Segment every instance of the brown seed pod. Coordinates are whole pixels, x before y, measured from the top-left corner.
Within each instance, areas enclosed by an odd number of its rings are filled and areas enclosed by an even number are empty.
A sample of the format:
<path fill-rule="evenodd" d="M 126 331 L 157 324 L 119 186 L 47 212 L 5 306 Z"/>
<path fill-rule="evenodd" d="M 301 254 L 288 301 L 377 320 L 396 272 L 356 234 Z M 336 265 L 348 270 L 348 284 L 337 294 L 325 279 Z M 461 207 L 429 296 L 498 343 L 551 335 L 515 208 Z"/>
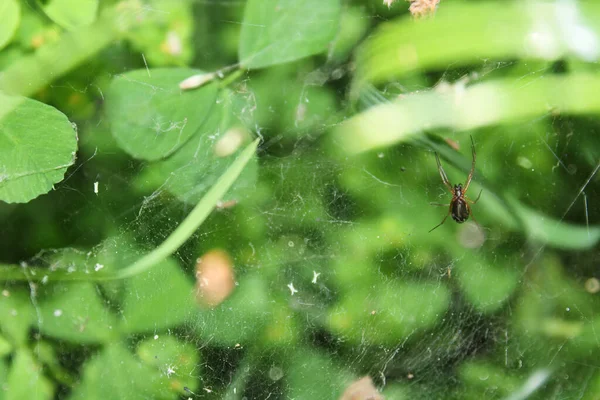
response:
<path fill-rule="evenodd" d="M 202 257 L 197 260 L 196 269 L 196 300 L 201 306 L 210 307 L 215 307 L 224 301 L 232 292 L 235 286 L 235 279 L 233 267 L 233 263 L 228 253 L 222 250 L 215 249 L 205 253 Z"/>

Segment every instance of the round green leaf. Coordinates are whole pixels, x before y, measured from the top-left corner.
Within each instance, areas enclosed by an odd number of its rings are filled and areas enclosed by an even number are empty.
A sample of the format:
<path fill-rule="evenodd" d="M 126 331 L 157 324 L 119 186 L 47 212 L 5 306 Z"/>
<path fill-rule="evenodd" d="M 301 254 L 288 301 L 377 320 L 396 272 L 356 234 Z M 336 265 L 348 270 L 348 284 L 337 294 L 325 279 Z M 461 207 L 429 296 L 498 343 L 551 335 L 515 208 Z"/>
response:
<path fill-rule="evenodd" d="M 0 16 L 2 16 L 2 22 L 0 25 L 0 49 L 10 42 L 20 22 L 20 4 L 15 0 L 0 0 Z"/>
<path fill-rule="evenodd" d="M 72 125 L 65 115 L 52 107 L 30 99 L 18 97 L 6 96 L 0 92 L 0 200 L 10 203 L 15 202 L 26 202 L 52 189 L 53 185 L 62 179 L 68 167 L 74 163 L 77 144 L 77 135 Z"/>
<path fill-rule="evenodd" d="M 215 102 L 217 95 L 217 85 L 213 83 L 196 90 L 182 92 L 178 85 L 183 80 L 191 76 L 203 72 L 191 69 L 173 69 L 137 70 L 115 77 L 107 94 L 107 113 L 110 120 L 113 135 L 120 147 L 135 158 L 155 160 L 165 157 L 174 152 L 201 128 Z"/>
<path fill-rule="evenodd" d="M 39 329 L 43 334 L 75 343 L 104 343 L 109 342 L 117 336 L 116 328 L 117 320 L 110 310 L 106 308 L 98 294 L 96 287 L 89 283 L 75 283 L 73 284 L 62 284 L 52 287 L 51 294 L 40 301 L 39 306 Z"/>
<path fill-rule="evenodd" d="M 333 40 L 337 32 L 341 6 L 339 0 L 278 0 L 248 0 L 245 9 L 238 52 L 240 62 L 244 68 L 260 68 L 292 61 L 325 51 Z"/>
<path fill-rule="evenodd" d="M 219 154 L 220 144 L 225 143 L 228 137 L 239 138 L 239 147 L 244 148 L 242 141 L 247 139 L 245 132 L 231 115 L 226 115 L 232 111 L 223 105 L 220 101 L 199 131 L 176 152 L 164 160 L 149 165 L 141 176 L 138 183 L 143 188 L 148 186 L 153 189 L 162 186 L 181 200 L 190 204 L 197 204 L 202 197 L 218 180 L 239 154 L 239 149 L 232 149 L 232 153 L 225 156 Z M 234 185 L 221 201 L 239 200 L 239 196 L 255 186 L 258 173 L 257 157 L 253 157 L 247 165 Z"/>
<path fill-rule="evenodd" d="M 95 21 L 99 2 L 98 0 L 79 0 L 75 1 L 69 0 L 50 0 L 46 5 L 42 5 L 42 7 L 47 16 L 59 25 L 67 29 L 73 29 L 82 26 L 88 25 Z"/>

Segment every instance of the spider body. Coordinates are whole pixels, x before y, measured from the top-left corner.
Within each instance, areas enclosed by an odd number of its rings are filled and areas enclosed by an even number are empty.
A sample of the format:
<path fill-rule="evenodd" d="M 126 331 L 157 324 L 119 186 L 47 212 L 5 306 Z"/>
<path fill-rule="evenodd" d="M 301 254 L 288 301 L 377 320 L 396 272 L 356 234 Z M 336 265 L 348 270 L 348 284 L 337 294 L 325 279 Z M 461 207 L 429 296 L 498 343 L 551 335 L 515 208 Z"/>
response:
<path fill-rule="evenodd" d="M 468 220 L 470 212 L 470 208 L 465 200 L 461 184 L 459 184 L 454 186 L 454 192 L 453 197 L 451 201 L 451 215 L 453 219 L 458 223 L 462 223 Z"/>
<path fill-rule="evenodd" d="M 474 219 L 469 203 L 474 204 L 478 201 L 481 194 L 481 190 L 475 201 L 469 199 L 466 194 L 472 179 L 475 169 L 476 153 L 472 137 L 471 136 L 472 148 L 472 166 L 463 190 L 463 185 L 459 183 L 459 184 L 453 186 L 449 181 L 440 161 L 438 154 L 436 152 L 435 154 L 439 173 L 444 184 L 452 194 L 452 198 L 450 202 L 448 212 L 440 224 L 437 225 L 428 232 L 430 232 L 442 225 L 446 220 L 449 215 L 451 215 L 453 220 L 459 223 L 464 223 L 470 216 Z M 445 206 L 444 204 L 431 203 L 434 205 Z"/>

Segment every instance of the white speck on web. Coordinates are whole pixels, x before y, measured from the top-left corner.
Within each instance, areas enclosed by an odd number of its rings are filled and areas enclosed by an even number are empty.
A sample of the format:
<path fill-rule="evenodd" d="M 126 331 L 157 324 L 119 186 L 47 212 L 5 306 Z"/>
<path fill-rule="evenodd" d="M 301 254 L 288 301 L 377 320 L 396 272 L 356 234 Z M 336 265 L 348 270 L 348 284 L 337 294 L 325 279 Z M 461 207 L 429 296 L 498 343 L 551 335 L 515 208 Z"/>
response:
<path fill-rule="evenodd" d="M 292 296 L 299 291 L 295 289 L 292 282 L 291 283 L 287 285 L 291 292 L 291 294 Z"/>
<path fill-rule="evenodd" d="M 97 263 L 94 268 L 95 271 L 98 271 L 104 268 L 104 265 Z"/>
<path fill-rule="evenodd" d="M 63 311 L 61 309 L 58 309 L 54 310 L 53 314 L 55 317 L 59 317 L 62 316 Z"/>
<path fill-rule="evenodd" d="M 97 194 L 98 194 L 99 182 L 97 181 L 95 182 L 94 183 L 94 193 Z"/>
<path fill-rule="evenodd" d="M 175 374 L 175 367 L 171 365 L 170 364 L 167 368 L 166 373 L 167 377 L 169 377 L 174 374 Z"/>
<path fill-rule="evenodd" d="M 313 276 L 312 283 L 315 284 L 317 283 L 317 280 L 321 273 L 317 273 L 316 271 L 313 271 Z"/>

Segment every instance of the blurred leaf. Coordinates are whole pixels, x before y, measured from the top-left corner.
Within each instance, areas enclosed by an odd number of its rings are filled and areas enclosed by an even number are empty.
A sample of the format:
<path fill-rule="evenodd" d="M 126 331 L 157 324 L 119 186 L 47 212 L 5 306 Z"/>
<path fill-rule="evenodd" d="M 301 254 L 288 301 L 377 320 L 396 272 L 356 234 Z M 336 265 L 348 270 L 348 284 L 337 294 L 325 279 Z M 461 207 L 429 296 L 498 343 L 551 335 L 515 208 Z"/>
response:
<path fill-rule="evenodd" d="M 271 318 L 271 307 L 269 303 L 269 292 L 263 280 L 257 276 L 247 276 L 240 280 L 233 294 L 216 308 L 208 310 L 198 310 L 198 316 L 191 321 L 196 327 L 198 334 L 216 344 L 227 346 L 241 345 L 243 347 L 255 344 L 257 339 L 257 335 L 264 326 L 267 320 Z"/>
<path fill-rule="evenodd" d="M 152 0 L 144 3 L 155 12 L 148 13 L 143 24 L 138 25 L 127 34 L 128 39 L 149 64 L 153 66 L 180 65 L 189 64 L 193 55 L 193 36 L 195 25 L 192 7 L 193 2 L 189 0 L 180 0 L 175 2 L 171 0 Z"/>
<path fill-rule="evenodd" d="M 297 60 L 312 55 L 325 51 L 333 40 L 337 32 L 340 12 L 340 0 L 306 0 L 302 1 L 290 0 L 250 0 L 246 3 L 238 52 L 241 65 L 246 68 L 255 69 Z"/>
<path fill-rule="evenodd" d="M 366 290 L 355 290 L 347 293 L 329 312 L 329 327 L 335 334 L 346 338 L 354 343 L 367 343 L 377 345 L 393 345 L 431 327 L 442 318 L 450 303 L 450 292 L 446 286 L 441 284 L 410 282 L 411 283 L 380 283 L 376 294 Z"/>
<path fill-rule="evenodd" d="M 77 147 L 77 134 L 66 116 L 51 106 L 26 98 L 7 96 L 0 92 L 0 200 L 11 203 L 16 202 L 23 203 L 51 190 L 54 184 L 62 179 L 68 167 L 74 164 Z"/>
<path fill-rule="evenodd" d="M 174 397 L 169 385 L 169 381 L 166 375 L 145 364 L 140 362 L 120 344 L 114 344 L 107 347 L 85 364 L 80 384 L 74 388 L 70 399 L 141 399 L 170 399 Z"/>
<path fill-rule="evenodd" d="M 42 8 L 48 17 L 58 24 L 67 29 L 74 29 L 78 27 L 88 25 L 95 21 L 98 8 L 99 0 L 79 0 L 75 1 L 67 0 L 48 0 L 44 1 L 38 0 Z"/>
<path fill-rule="evenodd" d="M 307 348 L 299 348 L 287 359 L 289 360 L 285 374 L 287 390 L 287 397 L 300 400 L 305 399 L 309 400 L 316 399 L 339 399 L 347 385 L 351 383 L 353 378 L 350 372 L 344 370 L 341 365 L 335 364 L 331 358 Z"/>
<path fill-rule="evenodd" d="M 489 59 L 512 59 L 517 58 L 555 60 L 568 56 L 574 56 L 589 61 L 597 60 L 600 55 L 600 26 L 596 23 L 600 18 L 600 8 L 597 3 L 508 2 L 455 2 L 439 7 L 434 19 L 416 20 L 408 17 L 382 25 L 359 49 L 356 59 L 355 91 L 366 82 L 377 83 L 393 80 L 397 77 L 417 69 L 444 69 L 450 64 L 455 67 L 479 62 Z"/>
<path fill-rule="evenodd" d="M 130 333 L 137 332 L 156 332 L 183 323 L 196 309 L 193 294 L 193 284 L 183 273 L 175 261 L 168 259 L 150 268 L 147 272 L 134 276 L 128 281 L 122 308 L 123 330 Z"/>
<path fill-rule="evenodd" d="M 570 75 L 550 75 L 528 81 L 524 78 L 517 86 L 512 78 L 482 83 L 467 87 L 461 82 L 444 89 L 436 89 L 404 96 L 393 102 L 377 105 L 345 121 L 332 132 L 332 141 L 346 153 L 357 153 L 390 146 L 423 132 L 441 128 L 464 131 L 496 124 L 513 123 L 552 112 L 561 114 L 584 115 L 600 113 L 600 97 L 596 96 L 600 89 L 600 79 L 597 74 L 574 74 Z"/>
<path fill-rule="evenodd" d="M 23 348 L 18 350 L 14 356 L 10 371 L 3 390 L 6 390 L 4 399 L 9 400 L 19 400 L 24 399 L 41 400 L 52 399 L 54 390 L 53 386 L 50 380 L 43 375 L 43 369 L 41 365 L 37 364 L 29 350 Z"/>
<path fill-rule="evenodd" d="M 11 344 L 4 336 L 0 335 L 0 359 L 3 358 L 11 353 L 13 349 L 13 347 Z M 2 381 L 1 378 L 0 381 Z"/>
<path fill-rule="evenodd" d="M 210 114 L 217 97 L 217 86 L 214 82 L 196 90 L 182 91 L 178 86 L 181 81 L 193 75 L 201 73 L 201 71 L 185 68 L 148 70 L 142 69 L 128 72 L 114 79 L 106 96 L 107 113 L 110 120 L 112 132 L 120 147 L 135 158 L 155 160 L 165 157 L 174 152 L 180 147 L 202 127 Z"/>
<path fill-rule="evenodd" d="M 476 309 L 485 313 L 490 313 L 496 311 L 505 304 L 505 302 L 514 291 L 518 285 L 520 274 L 510 263 L 505 263 L 501 262 L 491 263 L 482 257 L 478 257 L 474 255 L 467 254 L 457 260 L 453 268 L 456 272 L 460 286 L 466 297 Z"/>
<path fill-rule="evenodd" d="M 562 219 L 558 220 L 538 212 L 521 204 L 512 198 L 511 202 L 524 222 L 526 231 L 531 239 L 557 248 L 566 249 L 588 249 L 594 247 L 600 238 L 600 226 L 596 225 L 590 226 L 580 226 L 562 222 Z"/>
<path fill-rule="evenodd" d="M 521 380 L 510 375 L 508 368 L 502 368 L 493 364 L 489 364 L 482 362 L 473 361 L 463 363 L 459 369 L 459 376 L 465 385 L 479 387 L 486 396 L 490 398 L 496 398 L 516 392 L 522 383 Z"/>
<path fill-rule="evenodd" d="M 358 6 L 345 6 L 342 11 L 340 19 L 340 28 L 335 40 L 332 44 L 330 55 L 335 59 L 342 61 L 347 59 L 357 44 L 366 33 L 370 25 L 369 17 L 363 7 Z"/>
<path fill-rule="evenodd" d="M 10 42 L 18 27 L 20 22 L 20 3 L 15 0 L 0 0 L 0 14 L 3 20 L 1 25 L 0 23 L 0 50 Z"/>
<path fill-rule="evenodd" d="M 29 330 L 36 317 L 36 313 L 33 307 L 28 293 L 23 290 L 19 290 L 15 289 L 11 290 L 7 290 L 8 295 L 2 295 L 0 298 L 0 329 L 5 336 L 15 345 L 25 345 L 29 336 Z"/>
<path fill-rule="evenodd" d="M 190 395 L 184 389 L 185 386 L 194 392 L 198 387 L 199 381 L 198 376 L 200 372 L 198 368 L 200 362 L 197 348 L 190 343 L 186 343 L 171 336 L 160 335 L 158 338 L 150 338 L 140 343 L 137 349 L 137 355 L 143 362 L 155 368 L 161 373 L 166 375 L 170 382 L 170 388 L 180 393 Z"/>
<path fill-rule="evenodd" d="M 251 95 L 251 100 L 246 103 L 242 113 L 246 112 L 254 123 L 266 129 L 266 135 L 280 135 L 295 139 L 299 136 L 317 136 L 339 120 L 335 94 L 329 88 L 322 86 L 319 79 L 325 79 L 315 72 L 315 77 L 305 76 L 300 76 L 297 70 L 288 66 L 284 66 L 277 68 L 271 68 L 259 75 L 255 79 L 248 83 L 248 91 Z M 314 84 L 310 84 L 312 78 L 316 80 Z"/>
<path fill-rule="evenodd" d="M 143 21 L 143 16 L 154 11 L 144 9 L 141 2 L 134 0 L 124 0 L 104 10 L 100 18 L 93 24 L 62 35 L 56 41 L 42 46 L 35 52 L 14 62 L 0 74 L 0 91 L 27 96 L 36 93 L 53 81 L 87 60 L 92 59 L 95 54 L 122 36 L 124 31 Z"/>
<path fill-rule="evenodd" d="M 57 354 L 61 349 L 54 347 L 54 342 L 41 340 L 37 339 L 33 348 L 33 353 L 38 361 L 43 364 L 47 372 L 47 375 L 51 375 L 57 381 L 62 384 L 70 386 L 74 385 L 76 379 L 69 370 L 62 365 L 62 360 Z"/>
<path fill-rule="evenodd" d="M 239 153 L 239 149 L 250 139 L 250 135 L 242 128 L 235 125 L 235 120 L 229 115 L 231 111 L 229 107 L 224 106 L 223 101 L 217 101 L 217 105 L 211 110 L 210 114 L 198 132 L 179 149 L 166 159 L 150 165 L 138 176 L 137 185 L 144 187 L 149 186 L 152 191 L 161 186 L 176 196 L 182 201 L 191 204 L 196 204 L 201 198 L 215 183 Z M 257 158 L 252 157 L 232 187 L 220 201 L 237 200 L 237 195 L 247 193 L 249 189 L 255 187 L 258 171 Z M 227 155 L 219 154 L 220 150 L 230 137 L 232 138 L 231 154 Z"/>
<path fill-rule="evenodd" d="M 54 284 L 44 289 L 48 291 L 48 297 L 43 297 L 39 302 L 39 308 L 40 318 L 38 328 L 43 334 L 75 343 L 107 343 L 118 337 L 117 320 L 110 310 L 104 306 L 93 283 L 80 282 L 70 284 L 66 283 Z"/>

